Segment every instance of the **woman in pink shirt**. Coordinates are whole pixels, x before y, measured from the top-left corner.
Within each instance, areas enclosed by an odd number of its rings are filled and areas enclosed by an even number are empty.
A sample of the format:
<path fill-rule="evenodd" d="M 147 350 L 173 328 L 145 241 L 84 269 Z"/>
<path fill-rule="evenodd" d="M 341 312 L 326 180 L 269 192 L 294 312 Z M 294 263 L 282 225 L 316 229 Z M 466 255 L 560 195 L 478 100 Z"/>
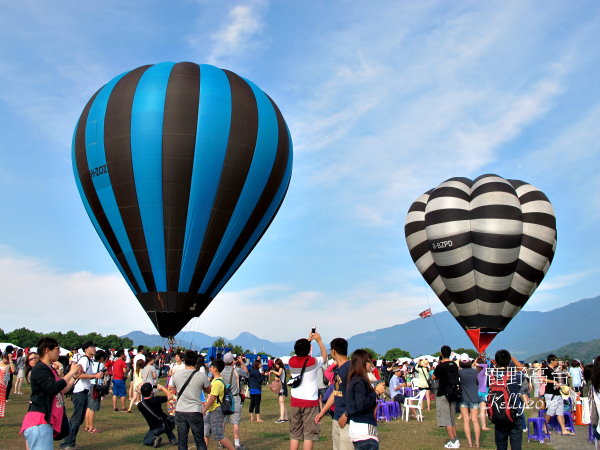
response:
<path fill-rule="evenodd" d="M 58 360 L 60 349 L 58 343 L 55 339 L 47 337 L 41 339 L 38 343 L 38 351 L 40 359 L 31 371 L 31 393 L 29 409 L 24 418 L 20 432 L 24 434 L 30 449 L 49 450 L 53 448 L 53 441 L 55 436 L 60 436 L 61 431 L 69 431 L 62 428 L 66 418 L 63 394 L 73 386 L 81 372 L 81 366 L 77 364 L 72 364 L 68 373 L 61 379 L 57 371 L 59 365 Z"/>

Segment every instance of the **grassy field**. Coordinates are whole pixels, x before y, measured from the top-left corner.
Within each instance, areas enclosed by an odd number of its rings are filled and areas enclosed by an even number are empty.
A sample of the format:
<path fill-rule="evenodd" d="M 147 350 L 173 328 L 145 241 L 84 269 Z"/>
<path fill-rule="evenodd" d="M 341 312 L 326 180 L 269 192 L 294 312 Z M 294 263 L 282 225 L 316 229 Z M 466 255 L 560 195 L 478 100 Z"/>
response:
<path fill-rule="evenodd" d="M 76 442 L 85 450 L 102 449 L 143 449 L 142 440 L 147 428 L 144 418 L 135 409 L 133 414 L 112 412 L 111 397 L 107 397 L 97 415 L 95 426 L 103 432 L 96 434 L 87 433 L 81 428 Z M 426 413 L 423 423 L 411 419 L 408 423 L 400 420 L 379 424 L 381 449 L 441 449 L 447 440 L 445 430 L 436 428 L 435 411 L 432 404 L 432 410 Z M 288 425 L 273 423 L 278 417 L 278 407 L 275 395 L 265 388 L 262 399 L 261 415 L 265 422 L 258 424 L 249 422 L 248 407 L 249 403 L 245 403 L 241 428 L 242 432 L 242 442 L 250 449 L 289 449 Z M 27 409 L 29 386 L 24 386 L 24 396 L 11 396 L 6 409 L 6 417 L 0 420 L 0 449 L 25 449 L 24 439 L 19 434 L 20 424 Z M 321 441 L 315 445 L 316 449 L 331 449 L 331 420 L 325 419 L 321 429 Z M 483 448 L 495 449 L 493 431 L 482 432 L 481 444 Z M 536 443 L 529 444 L 524 440 L 523 449 L 544 449 L 550 446 Z M 458 425 L 462 448 L 467 447 L 462 430 L 462 421 Z M 229 425 L 226 429 L 226 435 L 232 440 L 232 430 Z M 68 414 L 72 411 L 72 404 L 67 400 Z M 211 442 L 209 448 L 214 449 L 219 448 L 215 442 Z M 192 439 L 190 433 L 190 448 L 194 448 Z M 162 448 L 168 447 L 163 443 Z"/>

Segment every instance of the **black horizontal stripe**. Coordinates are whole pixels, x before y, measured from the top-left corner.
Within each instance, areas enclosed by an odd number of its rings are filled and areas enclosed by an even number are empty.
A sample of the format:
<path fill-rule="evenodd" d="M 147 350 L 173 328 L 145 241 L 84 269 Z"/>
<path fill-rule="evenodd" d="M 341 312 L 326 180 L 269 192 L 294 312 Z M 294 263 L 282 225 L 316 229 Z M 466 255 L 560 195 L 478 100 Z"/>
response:
<path fill-rule="evenodd" d="M 409 250 L 411 257 L 413 260 L 415 262 L 428 252 L 429 252 L 429 242 L 425 240 L 421 242 Z"/>
<path fill-rule="evenodd" d="M 520 259 L 516 267 L 516 272 L 522 277 L 527 280 L 538 284 L 541 282 L 545 275 L 542 270 L 537 269 L 531 266 L 525 262 Z"/>
<path fill-rule="evenodd" d="M 482 331 L 495 332 L 502 331 L 506 326 L 510 322 L 511 318 L 507 318 L 503 316 L 494 316 L 479 314 L 466 316 L 461 316 L 457 319 L 463 328 L 464 329 L 481 329 Z"/>
<path fill-rule="evenodd" d="M 507 205 L 502 205 L 494 204 L 492 205 L 487 205 L 472 209 L 471 212 L 471 220 L 480 219 L 496 219 L 517 220 L 521 220 L 522 213 L 519 208 Z"/>
<path fill-rule="evenodd" d="M 510 179 L 511 180 L 507 180 L 515 189 L 515 190 L 522 186 L 528 184 L 520 180 L 516 180 Z"/>
<path fill-rule="evenodd" d="M 522 246 L 548 258 L 553 258 L 554 252 L 553 245 L 529 235 L 524 234 L 522 241 Z"/>
<path fill-rule="evenodd" d="M 164 235 L 167 291 L 178 291 L 179 280 L 185 235 L 195 150 L 199 100 L 200 70 L 198 64 L 183 62 L 174 65 L 169 75 L 165 99 L 163 125 L 162 148 L 163 204 Z"/>
<path fill-rule="evenodd" d="M 475 286 L 464 291 L 454 292 L 449 291 L 449 294 L 455 303 L 460 304 L 467 303 L 476 299 L 479 299 L 485 302 L 494 303 L 499 303 L 505 301 L 508 295 L 509 289 L 498 291 L 488 290 L 479 286 Z"/>
<path fill-rule="evenodd" d="M 440 265 L 436 265 L 439 272 L 442 277 L 448 279 L 457 278 L 465 275 L 473 271 L 474 267 L 472 258 L 467 258 L 466 260 L 447 266 Z"/>
<path fill-rule="evenodd" d="M 136 293 L 140 293 L 140 288 L 124 255 L 117 238 L 112 229 L 97 195 L 88 166 L 85 136 L 87 122 L 90 109 L 98 93 L 97 91 L 89 101 L 85 107 L 81 115 L 76 129 L 75 140 L 75 161 L 83 192 L 88 202 L 93 215 L 96 219 L 101 230 L 130 283 Z"/>
<path fill-rule="evenodd" d="M 499 192 L 503 192 L 511 194 L 516 197 L 514 189 L 510 184 L 504 183 L 497 181 L 493 181 L 480 185 L 472 192 L 471 197 L 473 199 L 479 196 L 490 193 Z"/>
<path fill-rule="evenodd" d="M 499 277 L 505 277 L 513 274 L 517 266 L 517 257 L 513 262 L 507 263 L 494 263 L 490 262 L 474 257 L 473 258 L 473 266 L 477 272 L 488 276 Z"/>
<path fill-rule="evenodd" d="M 452 298 L 450 296 L 448 291 L 446 290 L 444 290 L 438 297 L 444 306 L 448 307 L 452 302 Z"/>
<path fill-rule="evenodd" d="M 509 294 L 506 301 L 515 306 L 522 307 L 523 307 L 528 300 L 530 296 L 519 292 L 512 288 L 511 287 Z"/>
<path fill-rule="evenodd" d="M 459 182 L 464 184 L 468 187 L 471 188 L 473 184 L 473 182 L 471 179 L 464 177 L 454 177 L 446 180 L 444 183 L 451 182 Z"/>
<path fill-rule="evenodd" d="M 525 213 L 521 216 L 523 216 L 523 222 L 535 224 L 545 226 L 549 228 L 556 229 L 556 220 L 555 216 L 546 213 L 538 212 L 533 212 L 531 213 Z"/>
<path fill-rule="evenodd" d="M 429 241 L 429 248 L 432 252 L 437 253 L 454 250 L 455 249 L 460 248 L 471 243 L 471 232 L 467 232 L 456 235 L 445 237 L 441 239 L 433 240 Z"/>
<path fill-rule="evenodd" d="M 426 207 L 426 203 L 421 201 L 416 201 L 414 202 L 413 202 L 408 211 L 409 212 L 420 211 L 424 212 Z"/>
<path fill-rule="evenodd" d="M 470 201 L 470 196 L 468 192 L 452 186 L 442 186 L 435 189 L 432 193 L 430 197 L 430 201 L 432 199 L 446 197 L 458 198 L 466 201 Z"/>
<path fill-rule="evenodd" d="M 407 237 L 417 232 L 422 231 L 425 229 L 425 222 L 423 221 L 412 221 L 414 222 L 407 223 L 405 226 L 405 236 Z"/>
<path fill-rule="evenodd" d="M 523 204 L 534 201 L 544 201 L 548 202 L 548 199 L 544 193 L 538 190 L 534 190 L 536 191 L 531 191 L 526 193 L 519 197 L 519 200 L 521 204 Z"/>
<path fill-rule="evenodd" d="M 489 233 L 471 232 L 472 243 L 485 247 L 505 249 L 518 248 L 521 244 L 522 234 L 514 235 L 502 235 Z"/>
<path fill-rule="evenodd" d="M 141 77 L 150 66 L 146 65 L 130 71 L 117 82 L 112 91 L 106 107 L 104 136 L 106 160 L 108 168 L 108 173 L 120 214 L 139 269 L 148 291 L 156 290 L 149 254 L 141 218 L 133 170 L 131 147 L 131 120 L 134 95 Z"/>
<path fill-rule="evenodd" d="M 468 210 L 460 209 L 449 208 L 447 209 L 440 209 L 428 212 L 425 215 L 425 220 L 426 226 L 429 226 L 437 224 L 456 221 L 463 220 L 470 220 L 470 215 Z"/>
<path fill-rule="evenodd" d="M 435 264 L 436 263 L 432 263 L 422 274 L 423 277 L 428 284 L 431 285 L 439 275 L 439 273 Z"/>
<path fill-rule="evenodd" d="M 473 301 L 477 298 L 476 295 L 476 287 L 473 287 L 466 290 L 462 291 L 455 292 L 448 290 L 448 294 L 454 303 L 459 304 L 463 304 L 468 303 Z"/>

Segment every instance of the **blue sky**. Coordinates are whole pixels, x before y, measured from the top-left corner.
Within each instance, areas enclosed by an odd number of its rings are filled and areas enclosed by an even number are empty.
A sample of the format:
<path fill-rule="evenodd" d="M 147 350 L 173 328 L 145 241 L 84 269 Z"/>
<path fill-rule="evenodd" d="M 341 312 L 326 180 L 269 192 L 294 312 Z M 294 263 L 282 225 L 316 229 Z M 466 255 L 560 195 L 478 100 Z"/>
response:
<path fill-rule="evenodd" d="M 290 188 L 278 215 L 261 242 L 201 318 L 193 320 L 188 329 L 232 338 L 244 330 L 272 340 L 294 340 L 316 324 L 326 337 L 346 336 L 411 320 L 430 304 L 434 312 L 444 309 L 411 262 L 404 240 L 404 217 L 414 198 L 447 178 L 492 173 L 529 182 L 544 191 L 553 203 L 558 221 L 558 247 L 553 266 L 525 309 L 546 310 L 600 293 L 597 286 L 600 219 L 600 47 L 596 44 L 600 25 L 600 5 L 596 2 L 380 2 L 366 9 L 363 2 L 310 2 L 108 1 L 102 2 L 6 2 L 0 15 L 0 281 L 3 307 L 1 327 L 6 330 L 24 326 L 42 331 L 67 330 L 124 333 L 135 329 L 150 332 L 154 329 L 108 255 L 85 213 L 73 179 L 70 148 L 73 129 L 86 101 L 101 86 L 120 73 L 142 65 L 168 61 L 192 61 L 225 67 L 255 82 L 276 101 L 288 123 L 294 144 L 294 166 Z"/>

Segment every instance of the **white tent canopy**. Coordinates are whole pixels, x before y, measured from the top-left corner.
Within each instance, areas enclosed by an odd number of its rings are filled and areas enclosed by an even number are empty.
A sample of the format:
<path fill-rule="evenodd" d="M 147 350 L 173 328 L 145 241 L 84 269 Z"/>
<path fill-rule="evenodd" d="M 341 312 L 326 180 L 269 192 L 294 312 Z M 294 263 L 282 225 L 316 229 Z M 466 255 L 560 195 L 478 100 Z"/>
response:
<path fill-rule="evenodd" d="M 67 356 L 69 355 L 70 351 L 64 348 L 60 347 L 60 353 L 59 351 L 60 356 Z M 31 347 L 30 350 L 32 352 L 36 352 L 37 354 L 37 347 Z"/>
<path fill-rule="evenodd" d="M 431 355 L 420 355 L 422 356 L 415 357 L 414 360 L 417 361 L 425 359 L 429 361 L 430 362 L 432 362 L 437 359 L 437 358 Z"/>
<path fill-rule="evenodd" d="M 11 343 L 0 343 L 0 350 L 4 353 L 7 346 L 12 346 L 16 349 L 22 348 L 21 347 Z"/>

